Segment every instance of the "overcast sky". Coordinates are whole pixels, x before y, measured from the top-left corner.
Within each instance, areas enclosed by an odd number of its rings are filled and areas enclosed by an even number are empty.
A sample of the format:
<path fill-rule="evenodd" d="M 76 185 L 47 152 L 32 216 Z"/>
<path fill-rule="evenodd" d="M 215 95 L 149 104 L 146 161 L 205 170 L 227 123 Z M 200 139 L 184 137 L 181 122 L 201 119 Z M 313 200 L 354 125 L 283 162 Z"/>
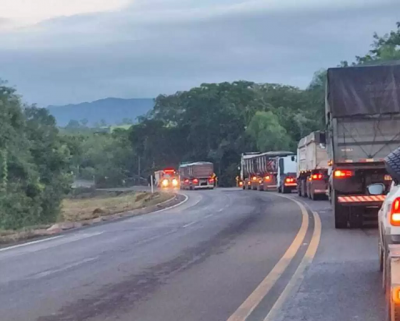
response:
<path fill-rule="evenodd" d="M 167 94 L 193 87 L 205 82 L 217 82 L 239 80 L 281 83 L 304 87 L 308 85 L 314 72 L 320 69 L 335 66 L 342 60 L 353 60 L 355 55 L 365 54 L 369 49 L 374 31 L 383 34 L 394 29 L 396 21 L 400 20 L 400 0 L 394 0 L 112 0 L 0 0 L 0 78 L 8 81 L 10 85 L 15 86 L 27 102 L 42 105 L 75 103 L 109 97 L 133 98 L 138 97 L 154 97 L 161 93 Z"/>

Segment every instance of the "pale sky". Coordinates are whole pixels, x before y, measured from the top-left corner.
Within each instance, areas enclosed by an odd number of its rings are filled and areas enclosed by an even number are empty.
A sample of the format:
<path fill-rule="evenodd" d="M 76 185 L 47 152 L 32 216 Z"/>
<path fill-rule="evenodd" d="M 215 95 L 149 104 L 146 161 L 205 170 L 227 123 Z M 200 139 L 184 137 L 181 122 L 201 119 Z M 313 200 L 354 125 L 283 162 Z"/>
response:
<path fill-rule="evenodd" d="M 207 82 L 243 80 L 289 84 L 304 88 L 308 85 L 314 72 L 320 69 L 335 66 L 342 60 L 354 60 L 354 56 L 364 54 L 369 50 L 373 33 L 383 34 L 395 29 L 400 10 L 400 0 L 155 0 L 0 0 L 0 79 L 6 80 L 17 89 L 27 102 L 42 105 L 76 103 L 110 97 L 132 98 L 137 97 L 154 97 L 161 93 L 168 94 Z"/>
<path fill-rule="evenodd" d="M 129 0 L 51 0 L 0 0 L 1 9 L 0 16 L 3 18 L 10 20 L 14 23 L 19 25 L 36 23 L 44 20 L 61 16 L 71 16 L 79 14 L 118 10 L 132 2 Z"/>

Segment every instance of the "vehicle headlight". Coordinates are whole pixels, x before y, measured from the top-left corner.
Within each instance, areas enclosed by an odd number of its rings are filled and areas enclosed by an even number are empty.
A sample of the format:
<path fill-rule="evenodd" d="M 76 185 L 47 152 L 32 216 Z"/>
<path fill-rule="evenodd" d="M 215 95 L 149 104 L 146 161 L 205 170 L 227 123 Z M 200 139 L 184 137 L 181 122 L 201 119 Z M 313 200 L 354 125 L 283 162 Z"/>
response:
<path fill-rule="evenodd" d="M 172 181 L 172 185 L 175 186 L 179 185 L 178 184 L 178 183 L 177 179 L 173 179 Z"/>
<path fill-rule="evenodd" d="M 165 179 L 162 181 L 162 185 L 165 187 L 168 186 L 168 182 L 169 183 L 167 179 Z"/>

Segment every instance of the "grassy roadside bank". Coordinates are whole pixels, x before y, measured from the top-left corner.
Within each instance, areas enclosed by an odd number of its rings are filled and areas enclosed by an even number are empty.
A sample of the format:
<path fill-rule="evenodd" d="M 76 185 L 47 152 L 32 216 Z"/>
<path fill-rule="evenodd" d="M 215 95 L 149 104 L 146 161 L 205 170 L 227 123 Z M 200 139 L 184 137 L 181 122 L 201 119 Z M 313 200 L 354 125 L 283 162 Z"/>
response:
<path fill-rule="evenodd" d="M 0 230 L 0 244 L 9 244 L 42 236 L 51 235 L 56 234 L 64 230 L 90 225 L 103 221 L 109 221 L 128 216 L 132 216 L 149 213 L 163 206 L 169 206 L 169 203 L 175 200 L 174 194 L 170 193 L 157 193 L 152 194 L 147 192 L 104 192 L 92 191 L 92 192 L 76 196 L 72 198 L 63 199 L 61 212 L 58 220 L 53 224 L 26 227 L 17 231 L 13 230 Z"/>

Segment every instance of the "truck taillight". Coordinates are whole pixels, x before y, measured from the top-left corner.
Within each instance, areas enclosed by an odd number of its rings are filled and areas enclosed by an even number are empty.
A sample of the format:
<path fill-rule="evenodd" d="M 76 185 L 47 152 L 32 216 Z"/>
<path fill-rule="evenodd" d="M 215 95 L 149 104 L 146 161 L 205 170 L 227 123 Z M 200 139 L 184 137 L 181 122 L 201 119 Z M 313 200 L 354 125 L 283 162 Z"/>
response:
<path fill-rule="evenodd" d="M 199 182 L 197 178 L 195 178 L 191 181 L 195 184 L 199 184 L 197 183 Z"/>
<path fill-rule="evenodd" d="M 323 176 L 322 174 L 313 174 L 311 177 L 312 180 L 322 180 Z"/>
<path fill-rule="evenodd" d="M 255 177 L 254 175 L 252 178 L 253 181 L 256 181 L 257 179 L 256 175 Z"/>
<path fill-rule="evenodd" d="M 397 198 L 393 201 L 389 217 L 390 223 L 391 225 L 396 226 L 400 226 L 400 198 Z"/>
<path fill-rule="evenodd" d="M 345 178 L 352 177 L 354 174 L 354 172 L 350 170 L 335 170 L 334 173 L 334 177 L 337 178 Z"/>
<path fill-rule="evenodd" d="M 400 287 L 398 286 L 396 286 L 392 288 L 392 294 L 393 302 L 397 304 L 400 304 Z"/>
<path fill-rule="evenodd" d="M 214 178 L 210 178 L 207 180 L 211 183 L 213 183 L 214 182 Z"/>
<path fill-rule="evenodd" d="M 385 175 L 384 178 L 385 181 L 392 181 L 392 177 L 389 175 Z"/>
<path fill-rule="evenodd" d="M 266 180 L 264 181 L 270 181 L 271 179 L 272 178 L 268 175 L 267 176 L 266 175 L 264 179 Z"/>
<path fill-rule="evenodd" d="M 288 183 L 294 183 L 295 181 L 295 179 L 293 178 L 288 177 L 284 180 Z"/>

